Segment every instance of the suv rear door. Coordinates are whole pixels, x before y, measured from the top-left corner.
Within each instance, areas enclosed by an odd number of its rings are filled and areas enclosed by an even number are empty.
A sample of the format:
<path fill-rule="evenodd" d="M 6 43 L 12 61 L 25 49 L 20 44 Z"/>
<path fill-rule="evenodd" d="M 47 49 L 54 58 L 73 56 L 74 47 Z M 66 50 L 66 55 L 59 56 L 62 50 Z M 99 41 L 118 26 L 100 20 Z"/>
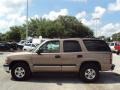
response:
<path fill-rule="evenodd" d="M 61 55 L 61 59 L 62 69 L 63 73 L 65 71 L 78 71 L 79 63 L 82 58 L 83 57 L 81 48 L 80 43 L 78 40 L 63 40 L 62 44 L 63 48 Z"/>

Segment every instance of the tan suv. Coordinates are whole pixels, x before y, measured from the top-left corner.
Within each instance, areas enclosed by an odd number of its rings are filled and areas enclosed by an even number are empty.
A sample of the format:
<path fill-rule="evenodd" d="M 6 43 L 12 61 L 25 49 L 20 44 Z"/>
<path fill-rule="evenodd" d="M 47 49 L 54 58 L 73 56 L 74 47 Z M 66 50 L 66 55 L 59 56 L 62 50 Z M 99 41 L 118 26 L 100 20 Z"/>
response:
<path fill-rule="evenodd" d="M 51 39 L 47 40 L 41 44 L 34 50 L 30 52 L 20 52 L 11 54 L 7 56 L 6 61 L 4 65 L 4 67 L 7 72 L 11 72 L 12 78 L 16 80 L 25 80 L 29 79 L 33 71 L 34 72 L 78 72 L 79 74 L 79 75 L 83 81 L 90 82 L 96 81 L 99 77 L 99 71 L 105 71 L 112 70 L 114 69 L 114 65 L 112 63 L 112 54 L 110 49 L 106 43 L 104 41 L 95 39 L 85 38 L 79 39 L 81 38 L 70 38 L 68 39 Z"/>

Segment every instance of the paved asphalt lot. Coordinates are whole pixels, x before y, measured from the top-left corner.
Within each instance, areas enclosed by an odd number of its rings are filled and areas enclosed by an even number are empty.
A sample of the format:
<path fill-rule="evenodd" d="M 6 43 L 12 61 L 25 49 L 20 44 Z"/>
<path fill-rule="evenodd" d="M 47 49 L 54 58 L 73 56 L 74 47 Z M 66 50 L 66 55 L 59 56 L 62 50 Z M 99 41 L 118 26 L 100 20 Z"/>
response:
<path fill-rule="evenodd" d="M 101 73 L 101 76 L 99 81 L 95 83 L 89 83 L 91 84 L 81 82 L 78 78 L 76 74 L 54 74 L 56 73 L 49 74 L 51 73 L 34 74 L 32 78 L 28 81 L 15 81 L 11 79 L 11 75 L 6 73 L 3 69 L 3 65 L 6 55 L 10 53 L 9 52 L 1 53 L 0 51 L 0 90 L 120 90 L 120 56 L 113 54 L 113 62 L 116 66 L 114 71 L 104 72 Z"/>

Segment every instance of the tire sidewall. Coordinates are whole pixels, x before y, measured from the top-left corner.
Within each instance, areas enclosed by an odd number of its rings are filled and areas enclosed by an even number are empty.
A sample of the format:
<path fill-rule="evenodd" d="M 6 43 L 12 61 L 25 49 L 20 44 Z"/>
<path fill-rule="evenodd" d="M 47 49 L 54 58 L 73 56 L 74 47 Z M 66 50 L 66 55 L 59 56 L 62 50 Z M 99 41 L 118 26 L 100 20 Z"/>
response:
<path fill-rule="evenodd" d="M 26 64 L 22 63 L 24 64 L 17 63 L 12 67 L 11 72 L 12 78 L 18 81 L 22 81 L 27 80 L 30 78 L 31 73 L 29 68 Z M 18 78 L 15 74 L 15 70 L 17 67 L 21 67 L 25 70 L 25 74 L 23 78 Z"/>
<path fill-rule="evenodd" d="M 81 77 L 82 81 L 87 82 L 94 82 L 99 79 L 99 71 L 98 67 L 95 66 L 97 65 L 86 65 L 83 67 L 81 67 L 80 74 L 80 79 Z M 85 71 L 88 69 L 93 69 L 95 71 L 96 75 L 94 79 L 87 79 L 85 76 Z"/>

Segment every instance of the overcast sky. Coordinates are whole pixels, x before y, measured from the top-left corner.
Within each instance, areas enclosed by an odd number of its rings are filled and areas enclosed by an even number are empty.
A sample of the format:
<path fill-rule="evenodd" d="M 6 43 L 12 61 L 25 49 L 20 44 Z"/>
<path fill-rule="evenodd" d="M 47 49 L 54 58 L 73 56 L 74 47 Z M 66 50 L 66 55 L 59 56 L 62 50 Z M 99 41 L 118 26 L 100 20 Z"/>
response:
<path fill-rule="evenodd" d="M 88 26 L 96 32 L 97 35 L 101 35 L 110 36 L 114 33 L 120 32 L 120 0 L 29 0 L 29 18 L 41 17 L 44 18 L 52 20 L 54 20 L 60 15 L 70 15 L 74 16 L 83 23 Z M 15 25 L 20 25 L 24 23 L 26 19 L 26 0 L 0 0 L 0 32 L 3 33 L 4 33 L 9 30 L 9 27 Z M 97 24 L 96 22 L 96 18 L 100 18 L 97 20 Z M 97 27 L 97 31 L 94 30 L 96 30 Z"/>

